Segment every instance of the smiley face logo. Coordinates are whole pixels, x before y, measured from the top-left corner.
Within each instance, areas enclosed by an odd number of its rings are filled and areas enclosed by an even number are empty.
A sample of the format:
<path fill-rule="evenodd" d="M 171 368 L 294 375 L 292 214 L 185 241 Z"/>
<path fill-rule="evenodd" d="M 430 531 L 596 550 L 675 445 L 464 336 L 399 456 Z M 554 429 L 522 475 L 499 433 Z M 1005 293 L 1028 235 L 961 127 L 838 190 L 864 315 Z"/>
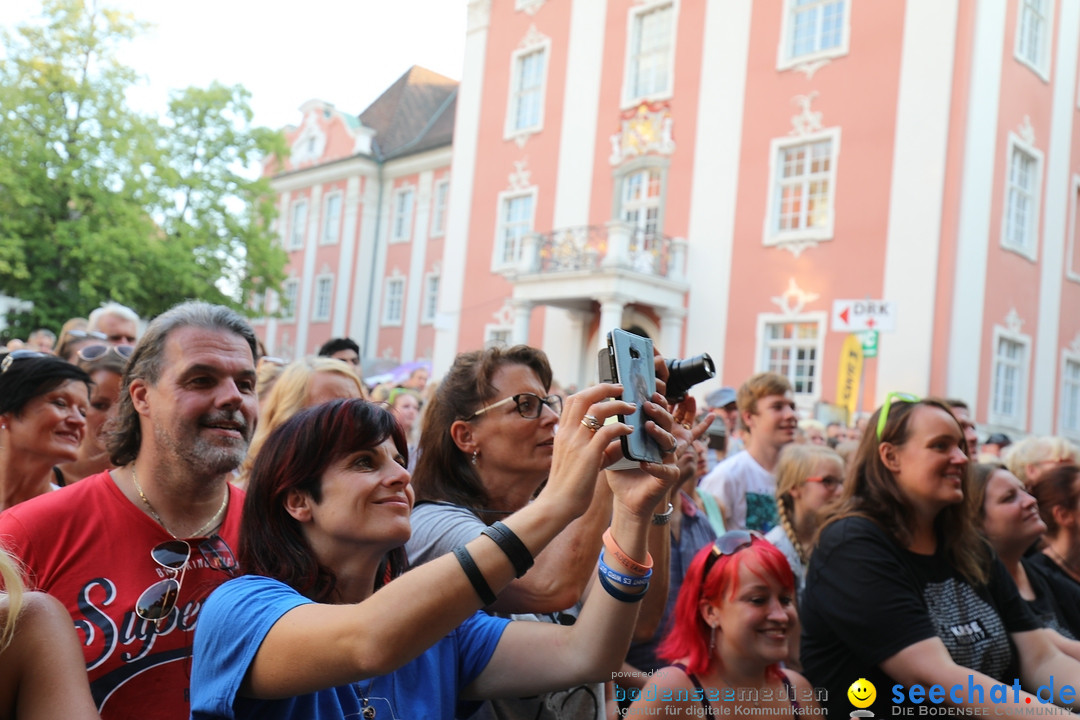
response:
<path fill-rule="evenodd" d="M 849 688 L 847 694 L 848 698 L 852 705 L 858 708 L 866 708 L 873 704 L 876 698 L 876 689 L 873 684 L 864 678 L 858 678 Z"/>

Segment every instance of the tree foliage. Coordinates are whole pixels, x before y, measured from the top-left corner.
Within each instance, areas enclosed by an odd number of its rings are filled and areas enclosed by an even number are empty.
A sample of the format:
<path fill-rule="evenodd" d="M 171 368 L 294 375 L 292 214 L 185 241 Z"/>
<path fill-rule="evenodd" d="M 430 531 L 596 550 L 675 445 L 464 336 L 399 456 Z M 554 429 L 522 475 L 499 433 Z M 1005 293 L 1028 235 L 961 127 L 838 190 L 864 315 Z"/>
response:
<path fill-rule="evenodd" d="M 173 95 L 164 119 L 130 110 L 124 94 L 139 78 L 117 59 L 117 49 L 145 28 L 128 14 L 89 6 L 85 0 L 44 0 L 43 23 L 25 25 L 0 37 L 6 57 L 0 62 L 0 293 L 34 303 L 32 311 L 8 316 L 14 334 L 23 336 L 35 326 L 57 328 L 70 317 L 84 316 L 106 299 L 126 304 L 147 318 L 186 298 L 198 298 L 244 310 L 245 297 L 279 287 L 286 257 L 272 240 L 273 200 L 268 184 L 246 170 L 266 156 L 284 152 L 281 134 L 253 126 L 248 92 L 241 87 L 188 88 Z"/>

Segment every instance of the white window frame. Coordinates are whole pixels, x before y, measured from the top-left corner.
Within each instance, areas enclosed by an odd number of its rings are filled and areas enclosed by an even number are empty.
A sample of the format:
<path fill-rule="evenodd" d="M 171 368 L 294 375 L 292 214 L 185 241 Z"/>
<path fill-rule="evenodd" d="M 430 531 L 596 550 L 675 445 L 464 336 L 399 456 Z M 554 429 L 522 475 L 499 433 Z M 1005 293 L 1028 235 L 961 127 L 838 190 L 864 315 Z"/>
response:
<path fill-rule="evenodd" d="M 1050 63 L 1054 32 L 1054 18 L 1055 4 L 1054 0 L 1017 0 L 1016 33 L 1014 47 L 1014 58 L 1037 74 L 1043 81 L 1048 83 L 1050 79 Z M 1045 17 L 1041 18 L 1043 29 L 1038 49 L 1039 58 L 1032 58 L 1022 52 L 1025 26 L 1025 19 L 1032 2 L 1045 2 Z"/>
<path fill-rule="evenodd" d="M 849 53 L 851 4 L 850 0 L 838 0 L 843 8 L 843 19 L 840 44 L 826 49 L 797 55 L 793 54 L 793 34 L 795 26 L 794 17 L 799 12 L 804 12 L 810 8 L 804 7 L 800 11 L 794 0 L 784 0 L 784 7 L 782 12 L 781 31 L 778 48 L 777 69 L 782 70 L 790 69 L 802 64 L 844 56 Z M 834 0 L 819 0 L 813 4 L 819 7 L 832 4 Z"/>
<path fill-rule="evenodd" d="M 1074 282 L 1080 283 L 1080 238 L 1076 237 L 1080 229 L 1080 223 L 1078 223 L 1078 213 L 1080 213 L 1080 175 L 1074 173 L 1071 184 L 1070 216 L 1068 232 L 1066 263 L 1066 278 Z"/>
<path fill-rule="evenodd" d="M 339 243 L 343 211 L 343 193 L 339 192 L 333 192 L 326 195 L 323 204 L 323 219 L 322 226 L 319 245 L 333 245 Z M 330 207 L 333 200 L 337 200 L 337 209 L 336 218 L 331 218 Z"/>
<path fill-rule="evenodd" d="M 1080 353 L 1067 349 L 1062 352 L 1061 377 L 1061 403 L 1059 421 L 1059 434 L 1074 441 L 1080 442 Z M 1076 365 L 1078 371 L 1077 382 L 1071 382 L 1067 371 L 1070 364 Z M 1073 427 L 1069 427 L 1066 423 L 1070 409 L 1074 412 L 1077 424 Z M 1075 387 L 1075 405 L 1070 408 L 1071 403 L 1069 393 L 1071 385 Z"/>
<path fill-rule="evenodd" d="M 402 276 L 386 277 L 383 298 L 382 326 L 399 327 L 403 324 L 405 312 L 405 284 L 406 278 Z M 396 310 L 396 316 L 392 311 Z"/>
<path fill-rule="evenodd" d="M 821 399 L 826 366 L 824 354 L 827 328 L 827 312 L 817 311 L 790 315 L 786 314 L 766 313 L 759 314 L 757 320 L 757 336 L 754 367 L 760 372 L 769 371 L 769 355 L 766 348 L 770 342 L 766 332 L 768 326 L 776 324 L 817 324 L 817 337 L 814 346 L 814 364 L 815 370 L 813 391 L 809 393 L 794 392 L 795 384 L 793 378 L 788 378 L 792 383 L 793 393 L 798 409 L 804 411 L 812 411 L 815 403 Z"/>
<path fill-rule="evenodd" d="M 449 184 L 449 179 L 444 179 L 435 183 L 433 195 L 433 201 L 432 218 L 430 232 L 430 238 L 442 237 L 445 235 L 446 227 L 446 221 L 448 216 Z"/>
<path fill-rule="evenodd" d="M 484 349 L 494 347 L 495 345 L 508 347 L 513 345 L 513 327 L 508 325 L 492 324 L 486 324 L 484 331 Z M 497 336 L 506 336 L 504 340 Z"/>
<path fill-rule="evenodd" d="M 531 214 L 528 225 L 528 230 L 521 237 L 535 232 L 535 223 L 538 194 L 536 186 L 524 190 L 506 191 L 499 193 L 496 206 L 495 240 L 493 248 L 492 263 L 492 271 L 498 271 L 509 270 L 516 266 L 520 260 L 521 246 L 519 237 L 519 245 L 516 250 L 515 258 L 509 261 L 505 261 L 505 211 L 510 201 L 528 196 L 532 197 Z"/>
<path fill-rule="evenodd" d="M 282 283 L 282 291 L 279 299 L 280 303 L 280 307 L 283 313 L 281 319 L 284 321 L 294 321 L 296 320 L 299 297 L 300 279 L 296 278 L 289 278 Z"/>
<path fill-rule="evenodd" d="M 440 273 L 436 272 L 425 274 L 424 279 L 422 305 L 420 322 L 424 325 L 429 325 L 434 323 L 438 309 L 438 298 L 440 279 Z"/>
<path fill-rule="evenodd" d="M 653 102 L 671 99 L 673 95 L 675 75 L 676 45 L 679 14 L 679 0 L 653 0 L 631 9 L 628 14 L 626 40 L 626 54 L 624 60 L 624 72 L 621 107 L 626 110 L 645 102 Z M 671 13 L 671 33 L 669 41 L 669 54 L 665 89 L 641 95 L 635 93 L 635 83 L 637 74 L 636 49 L 639 39 L 642 19 L 647 15 L 668 7 Z"/>
<path fill-rule="evenodd" d="M 643 236 L 659 237 L 662 233 L 665 214 L 667 167 L 659 164 L 643 164 L 629 169 L 620 175 L 617 185 L 618 191 L 617 203 L 618 213 L 617 217 L 623 222 L 632 226 L 632 232 L 639 233 Z M 639 201 L 638 210 L 646 212 L 646 216 L 639 216 L 637 220 L 631 220 L 626 217 L 628 211 L 627 194 L 631 178 L 643 173 L 649 175 L 656 172 L 659 183 L 659 194 L 655 197 L 656 216 L 655 231 L 651 233 L 646 233 L 647 220 L 647 211 L 649 207 L 647 191 L 645 201 Z"/>
<path fill-rule="evenodd" d="M 1003 249 L 1016 253 L 1034 262 L 1038 256 L 1038 241 L 1040 229 L 1042 176 L 1044 168 L 1044 157 L 1042 152 L 1015 134 L 1010 132 L 1007 144 L 1005 172 L 1005 182 L 1002 207 L 1001 236 L 1000 241 Z M 1016 152 L 1026 155 L 1033 161 L 1034 167 L 1032 173 L 1034 186 L 1030 191 L 1031 212 L 1028 216 L 1025 235 L 1026 244 L 1022 248 L 1009 243 L 1013 159 Z"/>
<path fill-rule="evenodd" d="M 545 38 L 542 42 L 532 43 L 516 50 L 511 54 L 510 67 L 510 76 L 506 117 L 504 127 L 504 140 L 517 140 L 543 131 L 546 100 L 546 90 L 551 52 L 551 38 Z M 536 121 L 530 125 L 517 126 L 517 116 L 522 95 L 521 80 L 525 59 L 534 54 L 542 54 L 539 88 L 537 90 L 539 98 Z"/>
<path fill-rule="evenodd" d="M 395 190 L 393 194 L 389 238 L 389 243 L 409 243 L 412 235 L 412 228 L 415 211 L 415 189 L 411 186 L 404 186 Z M 402 208 L 402 199 L 407 196 L 408 202 L 407 208 Z"/>
<path fill-rule="evenodd" d="M 1031 337 L 995 324 L 993 334 L 990 380 L 990 391 L 988 413 L 988 423 L 1010 428 L 1022 432 L 1026 431 L 1028 386 L 1030 379 L 1031 355 Z M 1019 380 L 1014 401 L 1015 413 L 1005 414 L 997 411 L 997 389 L 998 366 L 1001 361 L 998 354 L 1002 340 L 1022 345 L 1022 353 L 1019 366 Z"/>
<path fill-rule="evenodd" d="M 841 129 L 837 127 L 802 136 L 775 138 L 770 142 L 770 172 L 767 193 L 767 208 L 763 239 L 763 245 L 774 246 L 792 243 L 831 241 L 834 237 L 836 213 L 838 161 L 841 142 Z M 828 224 L 824 227 L 793 230 L 779 230 L 781 203 L 779 182 L 782 176 L 781 152 L 787 149 L 803 145 L 809 146 L 822 141 L 830 141 L 831 147 L 828 180 L 830 191 Z"/>
<path fill-rule="evenodd" d="M 334 275 L 330 273 L 317 275 L 314 280 L 311 322 L 326 322 L 330 320 L 333 302 Z"/>
<path fill-rule="evenodd" d="M 305 245 L 307 224 L 308 203 L 307 199 L 301 199 L 296 201 L 292 204 L 290 217 L 289 240 L 289 250 L 296 250 L 303 249 Z M 298 211 L 302 211 L 302 218 L 297 222 Z"/>

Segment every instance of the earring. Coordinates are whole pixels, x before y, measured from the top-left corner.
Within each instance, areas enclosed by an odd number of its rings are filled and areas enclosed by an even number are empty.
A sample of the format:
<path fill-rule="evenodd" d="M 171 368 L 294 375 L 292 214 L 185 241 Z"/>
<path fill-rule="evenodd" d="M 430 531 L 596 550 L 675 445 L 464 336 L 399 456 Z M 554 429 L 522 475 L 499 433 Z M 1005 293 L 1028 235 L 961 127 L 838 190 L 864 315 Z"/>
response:
<path fill-rule="evenodd" d="M 715 648 L 716 640 L 716 633 L 717 629 L 716 626 L 711 626 L 709 649 L 710 655 L 714 652 Z"/>
<path fill-rule="evenodd" d="M 476 467 L 478 459 L 479 450 L 475 448 L 471 456 L 471 464 Z"/>

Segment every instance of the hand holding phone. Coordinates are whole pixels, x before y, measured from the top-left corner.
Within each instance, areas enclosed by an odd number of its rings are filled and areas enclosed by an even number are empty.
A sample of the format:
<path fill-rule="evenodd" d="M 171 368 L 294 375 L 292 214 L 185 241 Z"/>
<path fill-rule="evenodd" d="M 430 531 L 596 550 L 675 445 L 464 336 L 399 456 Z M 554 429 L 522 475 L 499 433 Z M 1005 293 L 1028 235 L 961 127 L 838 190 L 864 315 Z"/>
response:
<path fill-rule="evenodd" d="M 649 401 L 656 391 L 653 345 L 651 340 L 617 328 L 607 334 L 607 349 L 600 351 L 599 364 L 600 381 L 617 382 L 623 385 L 622 400 L 635 405 L 635 411 L 629 415 L 619 415 L 618 420 L 632 426 L 632 435 L 621 437 L 622 450 L 624 458 L 638 462 L 662 463 L 661 451 L 655 440 L 647 433 L 645 425 L 648 419 L 643 410 L 644 402 Z"/>

